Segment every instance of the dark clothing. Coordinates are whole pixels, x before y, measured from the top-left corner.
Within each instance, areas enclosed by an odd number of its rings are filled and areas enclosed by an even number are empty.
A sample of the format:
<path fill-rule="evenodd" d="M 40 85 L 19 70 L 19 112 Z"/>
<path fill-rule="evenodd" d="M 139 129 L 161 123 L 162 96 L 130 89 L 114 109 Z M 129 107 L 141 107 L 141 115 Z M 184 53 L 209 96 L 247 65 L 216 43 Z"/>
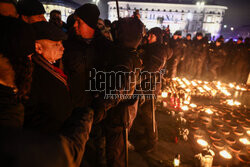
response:
<path fill-rule="evenodd" d="M 204 65 L 205 59 L 206 61 L 207 53 L 207 44 L 205 40 L 199 40 L 195 39 L 194 38 L 192 47 L 193 49 L 194 63 L 193 67 L 194 75 L 193 73 L 193 78 L 200 79 L 203 71 Z"/>
<path fill-rule="evenodd" d="M 33 79 L 31 87 L 30 97 L 25 106 L 25 118 L 24 127 L 30 129 L 46 133 L 54 133 L 58 131 L 61 127 L 65 120 L 71 115 L 72 109 L 71 101 L 66 79 L 50 64 L 41 56 L 35 55 L 37 57 L 33 57 L 34 64 Z"/>
<path fill-rule="evenodd" d="M 167 63 L 168 77 L 171 78 L 177 77 L 177 69 L 183 55 L 183 43 L 181 39 L 175 39 L 177 40 L 171 39 L 170 42 L 170 47 L 173 48 L 173 55 L 169 61 Z"/>
<path fill-rule="evenodd" d="M 111 108 L 107 113 L 107 117 L 105 121 L 105 131 L 106 137 L 107 163 L 108 167 L 121 167 L 125 165 L 125 160 L 124 139 L 124 133 L 123 135 L 124 128 L 129 128 L 135 117 L 137 112 L 138 98 L 132 96 L 135 91 L 136 85 L 141 84 L 137 81 L 139 73 L 142 68 L 142 61 L 139 57 L 138 53 L 134 50 L 125 48 L 118 47 L 114 50 L 114 54 L 111 60 L 113 60 L 109 64 L 109 71 L 113 71 L 118 72 L 118 71 L 125 72 L 135 72 L 134 75 L 127 75 L 123 77 L 119 83 L 122 85 L 120 90 L 116 93 L 119 95 L 127 95 L 127 97 L 133 97 L 130 99 L 122 98 L 118 98 L 116 101 L 120 103 L 115 107 Z"/>
<path fill-rule="evenodd" d="M 57 166 L 64 167 L 77 167 L 80 165 L 81 159 L 83 155 L 86 142 L 87 142 L 93 120 L 93 111 L 88 109 L 80 109 L 73 111 L 71 116 L 65 122 L 59 132 L 58 130 L 59 135 L 50 137 L 37 133 L 30 131 L 22 131 L 21 129 L 13 128 L 0 128 L 0 132 L 1 136 L 0 141 L 0 154 L 4 156 L 0 156 L 1 165 L 11 167 L 53 167 Z"/>
<path fill-rule="evenodd" d="M 16 95 L 14 92 L 13 88 L 8 87 L 0 84 L 0 127 L 7 127 L 18 128 L 22 128 L 24 119 L 23 117 L 24 115 L 24 108 L 22 104 L 17 102 Z"/>
<path fill-rule="evenodd" d="M 224 66 L 226 59 L 226 52 L 225 52 L 223 47 L 221 46 L 218 47 L 214 45 L 210 47 L 209 52 L 209 60 L 208 69 L 210 73 L 210 77 L 213 80 L 217 80 L 221 75 L 222 67 Z"/>
<path fill-rule="evenodd" d="M 64 42 L 64 47 L 65 49 L 63 58 L 64 70 L 68 77 L 68 82 L 70 86 L 70 91 L 72 99 L 73 105 L 75 107 L 86 107 L 90 104 L 92 99 L 91 95 L 87 92 L 84 90 L 87 90 L 88 78 L 88 73 L 93 63 L 93 58 L 96 57 L 95 49 L 93 45 L 94 44 L 89 44 L 83 39 L 79 37 L 73 37 Z"/>
<path fill-rule="evenodd" d="M 232 76 L 234 77 L 234 81 L 236 81 L 238 83 L 246 83 L 250 69 L 249 62 L 249 52 L 246 46 L 243 43 L 241 44 L 236 45 L 236 49 L 234 51 L 234 56 L 232 62 L 232 67 L 234 67 L 233 69 Z"/>
<path fill-rule="evenodd" d="M 190 40 L 186 40 L 186 39 L 182 42 L 184 42 L 183 55 L 181 62 L 179 66 L 180 66 L 179 68 L 179 72 L 178 72 L 180 76 L 184 76 L 188 78 L 190 78 L 190 75 L 194 72 L 192 71 L 191 71 L 193 64 L 194 59 L 192 53 L 192 41 Z"/>

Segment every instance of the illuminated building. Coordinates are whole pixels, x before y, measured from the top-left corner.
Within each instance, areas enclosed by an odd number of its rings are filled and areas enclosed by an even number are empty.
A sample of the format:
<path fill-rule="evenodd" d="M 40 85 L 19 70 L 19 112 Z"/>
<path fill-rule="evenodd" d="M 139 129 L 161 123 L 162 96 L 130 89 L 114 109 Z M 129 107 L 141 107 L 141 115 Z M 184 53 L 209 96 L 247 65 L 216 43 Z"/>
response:
<path fill-rule="evenodd" d="M 127 17 L 132 16 L 134 11 L 137 9 L 140 13 L 142 22 L 145 24 L 148 29 L 155 27 L 160 27 L 164 28 L 165 27 L 170 26 L 171 33 L 181 30 L 183 34 L 201 32 L 201 31 L 205 34 L 211 34 L 211 36 L 218 36 L 220 32 L 224 15 L 227 7 L 223 6 L 206 4 L 203 2 L 199 2 L 195 4 L 189 3 L 191 4 L 175 3 L 158 3 L 157 1 L 147 2 L 123 1 L 119 1 L 120 17 Z M 116 2 L 111 0 L 108 4 L 108 18 L 112 21 L 117 20 L 117 15 Z"/>
<path fill-rule="evenodd" d="M 48 21 L 49 19 L 49 15 L 52 10 L 60 10 L 61 12 L 62 19 L 65 23 L 66 21 L 68 16 L 73 13 L 76 8 L 80 6 L 81 5 L 72 1 L 66 0 L 40 0 L 43 4 L 46 11 L 46 12 L 45 16 Z"/>

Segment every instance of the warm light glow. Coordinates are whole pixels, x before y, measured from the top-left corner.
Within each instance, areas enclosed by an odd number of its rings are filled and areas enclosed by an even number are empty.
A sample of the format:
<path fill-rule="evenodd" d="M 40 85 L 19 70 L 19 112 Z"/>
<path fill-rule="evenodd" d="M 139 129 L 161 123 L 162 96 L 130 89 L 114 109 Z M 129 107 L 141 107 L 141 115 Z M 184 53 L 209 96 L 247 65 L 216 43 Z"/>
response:
<path fill-rule="evenodd" d="M 188 106 L 184 105 L 186 106 L 183 106 L 180 108 L 184 111 L 188 111 L 189 110 Z"/>
<path fill-rule="evenodd" d="M 248 129 L 247 134 L 250 135 L 250 130 L 249 131 Z"/>
<path fill-rule="evenodd" d="M 180 164 L 180 160 L 175 158 L 174 161 L 174 166 L 179 166 Z"/>
<path fill-rule="evenodd" d="M 241 88 L 238 86 L 236 86 L 236 90 L 240 90 Z"/>
<path fill-rule="evenodd" d="M 235 101 L 231 99 L 230 100 L 226 100 L 227 104 L 231 106 L 236 105 L 237 106 L 241 105 L 241 103 L 237 101 Z"/>
<path fill-rule="evenodd" d="M 227 90 L 223 89 L 220 91 L 225 94 L 227 96 L 231 96 L 231 92 L 230 94 Z"/>
<path fill-rule="evenodd" d="M 237 106 L 241 105 L 241 103 L 237 101 L 234 101 L 234 105 L 238 105 Z"/>
<path fill-rule="evenodd" d="M 244 88 L 241 88 L 242 91 L 246 91 L 248 89 Z"/>
<path fill-rule="evenodd" d="M 201 93 L 205 92 L 203 88 L 202 87 L 198 87 L 198 89 Z"/>
<path fill-rule="evenodd" d="M 186 85 L 185 84 L 181 84 L 181 88 L 186 88 Z"/>
<path fill-rule="evenodd" d="M 222 151 L 221 150 L 219 154 L 224 158 L 227 159 L 231 159 L 232 157 L 232 155 L 225 150 Z"/>
<path fill-rule="evenodd" d="M 168 93 L 166 92 L 162 92 L 161 96 L 164 98 L 166 98 L 168 95 Z"/>
<path fill-rule="evenodd" d="M 203 82 L 199 80 L 197 82 L 200 84 Z"/>
<path fill-rule="evenodd" d="M 195 81 L 191 81 L 191 82 L 193 86 L 197 86 L 197 83 Z"/>
<path fill-rule="evenodd" d="M 190 103 L 190 107 L 195 108 L 197 107 L 197 105 L 192 103 L 191 105 Z"/>
<path fill-rule="evenodd" d="M 212 89 L 206 85 L 204 85 L 203 88 L 208 91 L 210 91 Z"/>
<path fill-rule="evenodd" d="M 208 145 L 207 141 L 206 141 L 202 139 L 198 139 L 197 142 L 198 144 L 204 147 L 207 147 Z"/>
<path fill-rule="evenodd" d="M 191 92 L 191 90 L 190 89 L 186 89 L 186 92 Z"/>
<path fill-rule="evenodd" d="M 234 104 L 233 100 L 227 100 L 227 104 L 233 106 Z"/>
<path fill-rule="evenodd" d="M 204 81 L 205 84 L 208 84 L 210 82 Z"/>
<path fill-rule="evenodd" d="M 211 109 L 207 109 L 204 111 L 208 114 L 213 114 L 213 111 Z"/>
<path fill-rule="evenodd" d="M 244 144 L 247 145 L 249 145 L 250 143 L 250 141 L 246 138 L 240 138 L 239 141 Z"/>
<path fill-rule="evenodd" d="M 190 102 L 186 100 L 185 99 L 184 104 L 189 104 Z"/>
<path fill-rule="evenodd" d="M 176 81 L 178 79 L 176 78 L 172 78 L 173 81 Z"/>
<path fill-rule="evenodd" d="M 234 86 L 231 82 L 229 85 L 230 88 L 234 88 Z"/>

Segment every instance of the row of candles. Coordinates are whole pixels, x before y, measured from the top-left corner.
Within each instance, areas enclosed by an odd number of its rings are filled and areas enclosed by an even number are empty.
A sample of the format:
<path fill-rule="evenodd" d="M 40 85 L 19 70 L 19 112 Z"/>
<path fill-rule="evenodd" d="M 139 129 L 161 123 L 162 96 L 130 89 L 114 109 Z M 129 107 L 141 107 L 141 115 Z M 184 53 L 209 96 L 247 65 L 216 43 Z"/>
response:
<path fill-rule="evenodd" d="M 190 81 L 185 78 L 173 78 L 171 82 L 167 85 L 166 89 L 162 93 L 159 101 L 163 102 L 163 107 L 173 107 L 180 110 L 180 111 L 187 112 L 191 110 L 195 110 L 196 108 L 201 107 L 191 102 L 191 97 L 195 96 L 202 97 L 207 97 L 218 98 L 223 99 L 221 105 L 232 109 L 232 107 L 237 108 L 241 106 L 241 104 L 239 101 L 235 100 L 241 96 L 242 96 L 243 92 L 249 91 L 245 86 L 241 85 L 242 86 L 231 83 L 229 84 L 222 83 L 218 81 L 209 82 L 197 80 Z M 204 139 L 204 137 L 197 137 L 196 142 L 203 148 L 210 148 L 209 142 Z M 219 150 L 219 155 L 226 159 L 232 159 L 232 155 L 230 151 L 226 149 Z M 250 143 L 247 137 L 239 137 L 238 141 L 244 145 L 249 147 Z M 217 111 L 210 108 L 203 108 L 203 110 L 207 115 L 212 115 Z M 250 137 L 250 129 L 246 129 L 246 134 Z M 212 156 L 215 156 L 215 154 L 211 149 Z"/>
<path fill-rule="evenodd" d="M 237 85 L 233 83 L 226 84 L 219 81 L 207 82 L 208 81 L 194 80 L 190 81 L 185 78 L 180 78 L 176 77 L 178 78 L 173 78 L 168 84 L 166 88 L 166 92 L 174 94 L 182 94 L 196 96 L 216 97 L 222 97 L 226 98 L 231 97 L 237 98 L 241 96 L 242 96 L 243 92 L 247 91 L 246 87 L 242 85 Z"/>

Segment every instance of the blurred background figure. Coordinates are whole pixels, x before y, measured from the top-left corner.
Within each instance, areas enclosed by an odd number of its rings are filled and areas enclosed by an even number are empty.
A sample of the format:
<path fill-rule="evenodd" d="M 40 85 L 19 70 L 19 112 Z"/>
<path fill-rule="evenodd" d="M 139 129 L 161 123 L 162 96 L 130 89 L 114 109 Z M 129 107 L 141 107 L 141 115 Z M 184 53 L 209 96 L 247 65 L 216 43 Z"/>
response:
<path fill-rule="evenodd" d="M 66 23 L 63 22 L 61 18 L 61 11 L 57 10 L 52 10 L 50 13 L 50 17 L 49 22 L 53 24 L 64 31 L 65 32 L 67 32 Z"/>
<path fill-rule="evenodd" d="M 11 17 L 18 18 L 19 15 L 18 14 L 16 8 L 16 2 L 15 4 L 14 0 L 0 0 L 0 15 L 5 16 L 9 16 Z"/>
<path fill-rule="evenodd" d="M 44 18 L 45 10 L 42 3 L 40 1 L 36 0 L 19 0 L 17 4 L 17 9 L 21 19 L 27 23 L 31 24 L 37 22 L 43 21 L 47 21 L 45 17 Z"/>

